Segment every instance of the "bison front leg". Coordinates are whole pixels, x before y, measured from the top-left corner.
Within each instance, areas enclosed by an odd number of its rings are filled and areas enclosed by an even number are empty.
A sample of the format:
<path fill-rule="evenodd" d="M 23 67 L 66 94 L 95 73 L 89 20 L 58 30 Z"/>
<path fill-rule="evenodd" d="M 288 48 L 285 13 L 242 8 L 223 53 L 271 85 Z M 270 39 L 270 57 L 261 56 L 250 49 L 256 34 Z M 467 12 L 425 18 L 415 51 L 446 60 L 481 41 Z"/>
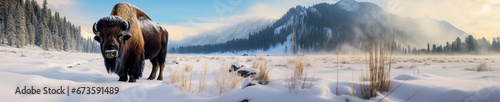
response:
<path fill-rule="evenodd" d="M 127 72 L 128 68 L 127 70 L 126 67 L 122 67 L 118 69 L 122 69 L 115 73 L 119 76 L 119 77 L 118 81 L 125 82 L 128 80 Z"/>
<path fill-rule="evenodd" d="M 158 69 L 158 63 L 157 59 L 152 59 L 150 60 L 153 65 L 151 73 L 149 77 L 148 76 L 148 80 L 154 80 L 155 76 L 156 78 L 156 73 Z"/>
<path fill-rule="evenodd" d="M 120 77 L 118 81 L 126 82 L 128 79 L 127 75 L 123 76 L 120 76 Z"/>
<path fill-rule="evenodd" d="M 135 55 L 131 54 L 133 55 L 129 56 L 129 60 L 126 62 L 127 66 L 128 68 L 129 66 L 128 73 L 128 74 L 130 78 L 129 77 L 129 82 L 136 82 L 136 79 L 140 78 L 142 75 L 143 70 L 144 66 L 144 57 L 141 55 Z"/>

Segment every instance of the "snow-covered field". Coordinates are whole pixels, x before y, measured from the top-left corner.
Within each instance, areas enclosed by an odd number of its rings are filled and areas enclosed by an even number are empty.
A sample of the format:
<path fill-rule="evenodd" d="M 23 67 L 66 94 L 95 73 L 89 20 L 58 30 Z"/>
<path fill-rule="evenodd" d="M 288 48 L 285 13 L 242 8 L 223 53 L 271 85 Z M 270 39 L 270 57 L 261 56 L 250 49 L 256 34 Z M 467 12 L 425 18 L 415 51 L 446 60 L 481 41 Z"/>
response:
<path fill-rule="evenodd" d="M 118 82 L 118 76 L 114 74 L 108 74 L 104 67 L 103 60 L 100 54 L 76 53 L 45 51 L 36 48 L 22 49 L 0 46 L 0 75 L 3 79 L 0 83 L 0 96 L 3 102 L 49 102 L 60 101 L 83 102 L 105 101 L 110 102 L 143 102 L 160 101 L 179 102 L 190 101 L 233 102 L 245 100 L 260 102 L 286 102 L 290 101 L 299 102 L 352 101 L 381 101 L 398 102 L 403 101 L 424 102 L 428 101 L 447 102 L 465 101 L 470 102 L 480 101 L 485 102 L 491 102 L 500 101 L 500 55 L 471 56 L 467 55 L 459 56 L 393 56 L 394 63 L 391 70 L 389 91 L 380 93 L 377 97 L 366 100 L 359 98 L 360 78 L 362 72 L 367 70 L 367 64 L 363 61 L 367 58 L 363 55 L 341 55 L 338 60 L 339 64 L 337 70 L 337 55 L 313 55 L 304 57 L 305 70 L 307 78 L 303 84 L 304 88 L 290 89 L 288 85 L 295 65 L 291 61 L 300 58 L 295 56 L 248 56 L 226 55 L 189 55 L 167 54 L 167 64 L 162 81 L 152 80 L 146 80 L 151 71 L 151 64 L 147 60 L 143 75 L 136 83 Z M 215 80 L 221 72 L 220 67 L 227 68 L 234 62 L 239 62 L 250 67 L 254 61 L 267 62 L 267 67 L 271 69 L 269 75 L 269 85 L 258 85 L 242 88 L 244 79 L 237 77 L 238 85 L 233 89 L 223 85 L 222 89 L 216 85 Z M 16 87 L 24 88 L 24 86 L 37 88 L 43 91 L 43 87 L 59 88 L 96 87 L 119 87 L 118 94 L 64 94 L 16 94 Z M 183 88 L 179 83 L 171 84 L 171 76 L 175 74 L 180 75 L 184 72 L 186 83 Z M 483 62 L 494 71 L 475 71 L 465 70 L 478 67 Z M 206 65 L 206 84 L 200 84 L 204 71 Z M 201 90 L 200 85 L 206 87 L 205 91 Z M 338 84 L 338 97 L 336 94 Z"/>

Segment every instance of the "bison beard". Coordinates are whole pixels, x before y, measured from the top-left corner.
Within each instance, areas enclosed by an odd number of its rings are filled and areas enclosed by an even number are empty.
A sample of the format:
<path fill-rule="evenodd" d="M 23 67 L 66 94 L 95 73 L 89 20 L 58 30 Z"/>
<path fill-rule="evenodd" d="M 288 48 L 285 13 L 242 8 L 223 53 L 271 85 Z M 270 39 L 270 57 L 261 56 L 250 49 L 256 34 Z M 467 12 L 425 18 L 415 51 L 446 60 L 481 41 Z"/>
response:
<path fill-rule="evenodd" d="M 162 80 L 162 72 L 163 72 L 166 55 L 166 50 L 168 39 L 168 32 L 162 27 L 154 22 L 140 9 L 128 3 L 118 3 L 113 8 L 111 15 L 112 16 L 104 17 L 94 24 L 93 31 L 95 35 L 94 39 L 100 43 L 101 53 L 104 59 L 106 69 L 109 73 L 114 72 L 120 77 L 118 81 L 125 81 L 134 82 L 143 75 L 144 59 L 149 59 L 153 65 L 152 71 L 148 79 L 153 80 L 156 76 L 157 69 L 160 69 L 159 73 L 158 80 Z"/>

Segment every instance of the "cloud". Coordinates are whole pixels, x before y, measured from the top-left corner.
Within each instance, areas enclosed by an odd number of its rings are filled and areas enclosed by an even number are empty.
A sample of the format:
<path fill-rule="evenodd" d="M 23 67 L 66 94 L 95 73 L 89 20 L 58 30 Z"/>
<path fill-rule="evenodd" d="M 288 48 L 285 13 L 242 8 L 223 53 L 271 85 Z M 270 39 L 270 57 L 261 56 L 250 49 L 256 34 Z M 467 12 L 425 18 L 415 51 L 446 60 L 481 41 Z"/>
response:
<path fill-rule="evenodd" d="M 196 19 L 204 21 L 209 23 L 199 23 L 188 21 L 187 23 L 183 23 L 174 25 L 163 25 L 169 32 L 169 40 L 173 40 L 177 41 L 182 40 L 187 37 L 193 36 L 201 34 L 212 34 L 216 33 L 221 32 L 220 29 L 228 27 L 241 22 L 247 21 L 247 19 L 264 18 L 274 19 L 278 19 L 282 14 L 277 12 L 280 12 L 276 10 L 272 10 L 274 9 L 271 5 L 263 4 L 257 4 L 250 7 L 250 8 L 242 12 L 246 12 L 248 13 L 237 15 L 231 15 L 222 17 L 222 20 L 220 20 L 220 17 L 208 18 L 200 18 L 192 17 L 192 19 Z"/>
<path fill-rule="evenodd" d="M 227 26 L 229 24 L 221 23 L 199 23 L 189 22 L 187 23 L 180 24 L 174 25 L 162 25 L 164 28 L 168 30 L 169 34 L 169 40 L 179 41 L 180 40 L 184 39 L 184 38 L 200 34 L 200 33 L 215 29 L 219 28 L 223 26 Z"/>
<path fill-rule="evenodd" d="M 330 0 L 311 0 L 313 1 L 305 0 L 307 1 L 301 0 L 293 0 L 285 2 L 279 1 L 260 1 L 251 5 L 248 9 L 242 9 L 241 11 L 233 10 L 227 10 L 226 13 L 229 14 L 236 12 L 246 12 L 241 14 L 219 16 L 211 18 L 203 18 L 191 17 L 191 19 L 195 19 L 207 22 L 209 23 L 199 23 L 191 22 L 173 25 L 162 25 L 169 31 L 170 39 L 175 40 L 182 40 L 187 37 L 203 34 L 218 34 L 221 29 L 243 22 L 248 21 L 248 19 L 271 19 L 275 20 L 278 19 L 290 9 L 288 8 L 294 7 L 297 5 L 310 6 L 317 3 L 326 2 L 333 2 Z M 237 9 L 236 7 L 231 9 Z M 333 0 L 336 2 L 337 0 Z"/>
<path fill-rule="evenodd" d="M 500 28 L 500 13 L 497 12 L 500 11 L 500 0 L 390 0 L 386 1 L 383 8 L 392 13 L 403 16 L 415 18 L 421 18 L 427 16 L 440 20 L 444 20 L 449 22 L 458 28 L 467 32 L 471 34 L 476 37 L 485 37 L 490 40 L 493 37 L 500 36 L 500 31 L 494 29 Z"/>

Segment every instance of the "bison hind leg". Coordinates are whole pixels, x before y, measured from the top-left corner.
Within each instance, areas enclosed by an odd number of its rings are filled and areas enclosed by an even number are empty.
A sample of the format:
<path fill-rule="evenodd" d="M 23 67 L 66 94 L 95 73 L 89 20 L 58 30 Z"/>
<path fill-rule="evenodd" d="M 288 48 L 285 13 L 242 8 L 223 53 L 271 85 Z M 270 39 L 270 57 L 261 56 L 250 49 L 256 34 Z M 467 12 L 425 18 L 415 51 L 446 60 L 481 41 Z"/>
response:
<path fill-rule="evenodd" d="M 135 77 L 132 75 L 130 75 L 130 78 L 129 83 L 137 82 L 136 81 L 137 77 Z"/>
<path fill-rule="evenodd" d="M 154 58 L 149 61 L 153 64 L 153 65 L 151 73 L 149 77 L 148 76 L 148 80 L 154 80 L 155 76 L 156 78 L 156 73 L 158 69 L 158 59 Z"/>
<path fill-rule="evenodd" d="M 165 65 L 166 55 L 166 51 L 165 51 L 161 53 L 157 56 L 156 60 L 157 59 L 159 61 L 157 61 L 159 65 L 158 65 L 160 68 L 159 75 L 157 79 L 158 80 L 163 80 L 163 72 Z"/>

